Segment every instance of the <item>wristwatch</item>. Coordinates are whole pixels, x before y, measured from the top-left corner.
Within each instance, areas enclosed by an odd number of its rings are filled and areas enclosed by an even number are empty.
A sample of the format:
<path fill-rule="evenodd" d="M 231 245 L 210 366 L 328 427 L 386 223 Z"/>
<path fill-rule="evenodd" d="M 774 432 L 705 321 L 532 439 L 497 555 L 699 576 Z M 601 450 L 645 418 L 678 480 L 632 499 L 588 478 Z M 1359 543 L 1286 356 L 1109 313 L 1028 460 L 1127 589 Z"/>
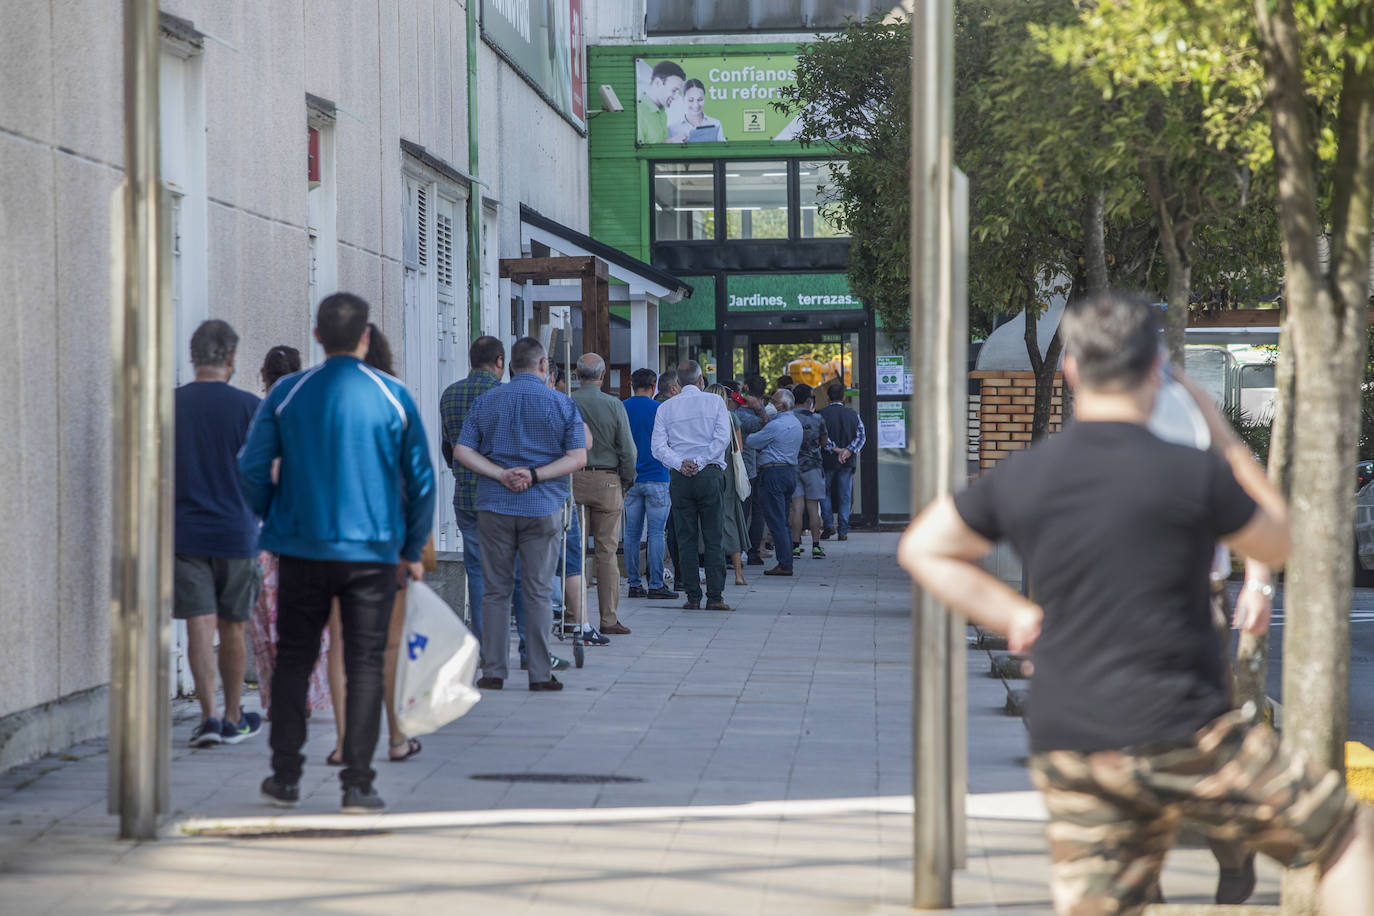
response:
<path fill-rule="evenodd" d="M 1272 599 L 1275 593 L 1274 586 L 1270 583 L 1265 582 L 1255 579 L 1250 579 L 1245 582 L 1244 589 L 1258 592 L 1264 597 L 1268 599 Z"/>

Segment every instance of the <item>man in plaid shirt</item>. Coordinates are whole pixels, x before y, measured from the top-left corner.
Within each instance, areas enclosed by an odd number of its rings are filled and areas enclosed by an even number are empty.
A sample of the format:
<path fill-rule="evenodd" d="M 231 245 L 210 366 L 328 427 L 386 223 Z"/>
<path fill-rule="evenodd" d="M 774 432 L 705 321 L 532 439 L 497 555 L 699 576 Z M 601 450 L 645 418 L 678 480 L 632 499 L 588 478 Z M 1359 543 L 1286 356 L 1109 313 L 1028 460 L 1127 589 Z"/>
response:
<path fill-rule="evenodd" d="M 505 367 L 505 350 L 500 340 L 491 336 L 481 336 L 472 343 L 469 350 L 470 374 L 449 386 L 442 394 L 440 404 L 443 456 L 455 474 L 454 507 L 457 523 L 463 539 L 463 558 L 466 575 L 472 629 L 479 642 L 482 636 L 481 609 L 484 592 L 484 582 L 481 566 L 481 550 L 477 527 L 476 492 L 478 475 L 464 467 L 454 459 L 453 450 L 458 441 L 464 422 L 473 405 L 482 394 L 498 386 Z"/>

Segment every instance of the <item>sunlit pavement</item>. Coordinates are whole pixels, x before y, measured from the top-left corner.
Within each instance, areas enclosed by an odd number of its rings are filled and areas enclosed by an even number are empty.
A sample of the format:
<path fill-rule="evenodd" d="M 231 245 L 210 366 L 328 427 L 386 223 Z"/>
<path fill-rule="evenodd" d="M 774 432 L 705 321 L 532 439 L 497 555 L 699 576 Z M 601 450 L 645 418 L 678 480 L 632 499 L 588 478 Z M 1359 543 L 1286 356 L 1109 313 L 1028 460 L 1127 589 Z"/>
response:
<path fill-rule="evenodd" d="M 10 914 L 163 913 L 405 913 L 434 912 L 683 914 L 911 912 L 910 589 L 892 561 L 897 535 L 854 533 L 847 542 L 826 541 L 826 560 L 800 559 L 793 579 L 764 578 L 759 567 L 747 567 L 749 587 L 725 589 L 732 612 L 682 611 L 674 602 L 623 601 L 620 616 L 635 631 L 587 654 L 587 667 L 560 674 L 568 688 L 560 694 L 530 694 L 517 670 L 502 692 L 489 692 L 467 717 L 424 739 L 424 752 L 402 765 L 378 761 L 377 788 L 389 805 L 382 818 L 340 816 L 337 771 L 322 764 L 333 743 L 332 722 L 313 722 L 301 807 L 284 817 L 258 800 L 257 785 L 268 772 L 266 734 L 236 746 L 193 751 L 182 747 L 196 715 L 191 703 L 177 703 L 172 772 L 173 805 L 158 842 L 118 842 L 116 820 L 106 814 L 104 743 L 95 741 L 0 777 L 0 913 Z M 986 677 L 987 655 L 970 652 L 968 868 L 956 876 L 956 902 L 967 913 L 1050 914 L 1040 807 L 1024 772 L 1025 732 L 1019 720 L 1002 716 L 1003 685 Z M 1178 850 L 1170 857 L 1163 889 L 1171 901 L 1206 902 L 1215 883 L 1215 867 L 1205 850 Z M 1257 903 L 1276 899 L 1276 871 L 1262 866 Z M 568 783 L 471 778 L 486 775 L 541 780 L 562 774 L 583 780 Z"/>

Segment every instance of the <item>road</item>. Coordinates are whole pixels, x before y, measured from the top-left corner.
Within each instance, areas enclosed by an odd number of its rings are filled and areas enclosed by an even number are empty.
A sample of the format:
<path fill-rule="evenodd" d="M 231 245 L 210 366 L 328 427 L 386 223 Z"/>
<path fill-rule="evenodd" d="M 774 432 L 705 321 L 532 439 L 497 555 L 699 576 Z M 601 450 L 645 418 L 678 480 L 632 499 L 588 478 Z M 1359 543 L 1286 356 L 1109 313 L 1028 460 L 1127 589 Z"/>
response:
<path fill-rule="evenodd" d="M 1374 588 L 1356 588 L 1353 595 L 1351 617 L 1351 648 L 1349 738 L 1374 747 Z M 1268 678 L 1268 691 L 1270 696 L 1282 703 L 1282 673 L 1284 618 L 1284 595 L 1281 585 L 1275 597 L 1274 623 L 1271 629 L 1271 659 Z M 1230 588 L 1233 606 L 1238 584 L 1234 582 Z"/>

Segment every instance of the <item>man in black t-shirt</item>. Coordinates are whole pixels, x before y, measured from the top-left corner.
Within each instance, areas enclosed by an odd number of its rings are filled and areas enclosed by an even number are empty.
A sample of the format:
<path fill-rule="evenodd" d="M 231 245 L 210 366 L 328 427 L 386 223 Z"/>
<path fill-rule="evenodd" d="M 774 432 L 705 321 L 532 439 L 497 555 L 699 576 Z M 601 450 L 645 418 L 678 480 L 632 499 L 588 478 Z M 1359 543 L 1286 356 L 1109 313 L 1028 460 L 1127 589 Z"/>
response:
<path fill-rule="evenodd" d="M 1153 307 L 1146 300 L 1108 295 L 1071 304 L 1062 317 L 1065 380 L 1075 389 L 1077 423 L 1003 463 L 958 496 L 936 500 L 911 524 L 899 547 L 899 561 L 929 593 L 984 626 L 1006 635 L 1013 652 L 1035 652 L 1029 719 L 1032 776 L 1048 808 L 1053 898 L 1059 914 L 1141 913 L 1149 901 L 1179 818 L 1185 816 L 1219 836 L 1236 839 L 1290 866 L 1321 864 L 1326 913 L 1374 913 L 1374 889 L 1370 888 L 1371 819 L 1345 792 L 1339 776 L 1294 756 L 1250 710 L 1231 711 L 1208 601 L 1208 573 L 1216 540 L 1273 568 L 1282 565 L 1290 548 L 1285 501 L 1206 395 L 1190 386 L 1206 417 L 1213 446 L 1209 452 L 1163 442 L 1145 428 L 1167 368 Z M 976 562 L 1002 538 L 1011 541 L 1028 571 L 1039 605 L 989 575 Z M 1269 621 L 1245 619 L 1242 627 L 1262 630 Z"/>

